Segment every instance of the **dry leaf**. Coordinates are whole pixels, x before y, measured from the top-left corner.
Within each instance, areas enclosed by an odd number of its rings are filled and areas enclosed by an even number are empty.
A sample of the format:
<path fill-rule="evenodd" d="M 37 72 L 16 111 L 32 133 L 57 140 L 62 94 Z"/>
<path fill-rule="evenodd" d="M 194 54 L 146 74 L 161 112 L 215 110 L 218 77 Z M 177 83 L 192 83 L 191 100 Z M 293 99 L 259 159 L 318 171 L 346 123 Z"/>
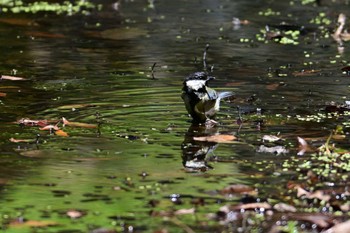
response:
<path fill-rule="evenodd" d="M 86 104 L 72 104 L 70 105 L 66 105 L 58 107 L 58 109 L 76 109 L 88 107 L 92 107 L 96 105 Z"/>
<path fill-rule="evenodd" d="M 289 152 L 290 151 L 283 146 L 278 146 L 268 147 L 264 145 L 260 145 L 258 149 L 257 148 L 257 152 L 262 153 L 269 153 L 278 154 L 276 155 L 284 154 Z"/>
<path fill-rule="evenodd" d="M 50 38 L 64 38 L 66 37 L 62 34 L 56 33 L 45 32 L 37 31 L 29 31 L 31 32 L 26 32 L 26 35 L 33 37 Z"/>
<path fill-rule="evenodd" d="M 74 219 L 76 219 L 81 217 L 85 214 L 83 212 L 76 210 L 70 210 L 66 212 L 66 215 L 71 218 Z"/>
<path fill-rule="evenodd" d="M 58 126 L 54 125 L 47 125 L 41 128 L 38 129 L 40 130 L 55 130 L 55 131 L 59 130 Z"/>
<path fill-rule="evenodd" d="M 201 137 L 193 137 L 194 140 L 199 141 L 215 142 L 218 143 L 233 143 L 231 142 L 237 139 L 235 136 L 231 135 L 224 135 L 222 134 L 220 135 L 205 136 Z"/>
<path fill-rule="evenodd" d="M 1 75 L 1 79 L 9 80 L 16 81 L 21 80 L 25 80 L 25 78 L 12 76 L 5 75 Z"/>
<path fill-rule="evenodd" d="M 8 94 L 2 92 L 0 92 L 0 97 L 4 97 Z"/>
<path fill-rule="evenodd" d="M 21 156 L 35 158 L 43 157 L 47 156 L 47 153 L 41 150 L 23 150 L 25 151 L 17 150 L 19 151 Z"/>
<path fill-rule="evenodd" d="M 69 135 L 65 132 L 64 131 L 59 129 L 60 130 L 56 130 L 55 133 L 57 136 L 68 137 Z"/>
<path fill-rule="evenodd" d="M 12 142 L 16 143 L 25 142 L 33 142 L 33 139 L 20 139 L 10 138 L 9 140 Z"/>
<path fill-rule="evenodd" d="M 350 211 L 350 204 L 348 203 L 346 203 L 342 205 L 341 204 L 340 208 L 343 212 L 347 212 Z"/>
<path fill-rule="evenodd" d="M 44 127 L 48 125 L 48 121 L 46 120 L 33 120 L 24 118 L 20 120 L 16 122 L 16 123 L 26 126 L 35 126 Z"/>
<path fill-rule="evenodd" d="M 298 220 L 301 221 L 305 221 L 310 222 L 317 225 L 318 227 L 325 228 L 329 227 L 332 223 L 333 225 L 333 218 L 331 215 L 316 213 L 289 213 L 287 216 L 288 219 Z"/>
<path fill-rule="evenodd" d="M 298 210 L 295 207 L 284 203 L 278 203 L 276 204 L 272 207 L 276 210 L 280 212 L 295 212 Z"/>
<path fill-rule="evenodd" d="M 319 73 L 320 71 L 321 73 L 321 70 L 317 70 L 311 69 L 313 70 L 303 70 L 299 72 L 296 71 L 291 74 L 297 77 L 302 76 L 313 76 Z"/>
<path fill-rule="evenodd" d="M 332 227 L 323 233 L 348 233 L 350 228 L 350 220 L 347 221 L 342 223 L 339 223 Z"/>
<path fill-rule="evenodd" d="M 62 117 L 63 124 L 64 126 L 67 125 L 74 127 L 92 128 L 97 128 L 97 125 L 89 124 L 87 123 L 73 122 L 68 121 L 66 118 Z"/>
<path fill-rule="evenodd" d="M 252 209 L 270 209 L 272 208 L 270 204 L 266 202 L 260 202 L 258 203 L 253 203 L 241 204 L 233 207 L 233 210 L 240 210 L 245 209 L 243 210 Z"/>
<path fill-rule="evenodd" d="M 307 152 L 309 152 L 313 151 L 311 147 L 310 147 L 305 139 L 300 137 L 297 137 L 297 139 L 299 143 L 299 150 L 297 154 L 298 155 L 303 155 Z"/>
<path fill-rule="evenodd" d="M 274 91 L 272 90 L 277 90 L 277 88 L 281 86 L 280 85 L 279 83 L 272 83 L 274 84 L 270 84 L 266 85 L 266 89 L 269 90 Z"/>
<path fill-rule="evenodd" d="M 331 198 L 331 196 L 323 193 L 322 191 L 318 190 L 314 192 L 309 192 L 302 188 L 298 185 L 296 185 L 295 188 L 297 191 L 297 197 L 301 197 L 304 196 L 309 199 L 317 199 L 321 200 L 326 201 L 328 202 Z"/>
<path fill-rule="evenodd" d="M 1 24 L 2 23 L 5 23 L 10 25 L 23 26 L 39 26 L 37 25 L 39 24 L 34 21 L 29 19 L 19 18 L 4 18 L 0 19 Z"/>
<path fill-rule="evenodd" d="M 262 139 L 263 141 L 274 142 L 281 140 L 282 139 L 274 135 L 264 135 Z"/>
<path fill-rule="evenodd" d="M 230 185 L 219 191 L 222 195 L 242 194 L 246 194 L 253 195 L 253 196 L 257 195 L 257 190 L 254 188 L 247 185 L 241 184 L 232 184 L 234 185 Z"/>
<path fill-rule="evenodd" d="M 33 220 L 28 220 L 26 221 L 14 221 L 9 224 L 10 227 L 41 227 L 54 226 L 59 224 L 53 221 L 49 221 Z"/>
<path fill-rule="evenodd" d="M 175 211 L 174 214 L 177 215 L 192 214 L 196 213 L 195 212 L 195 208 L 191 208 L 189 209 L 180 209 Z"/>

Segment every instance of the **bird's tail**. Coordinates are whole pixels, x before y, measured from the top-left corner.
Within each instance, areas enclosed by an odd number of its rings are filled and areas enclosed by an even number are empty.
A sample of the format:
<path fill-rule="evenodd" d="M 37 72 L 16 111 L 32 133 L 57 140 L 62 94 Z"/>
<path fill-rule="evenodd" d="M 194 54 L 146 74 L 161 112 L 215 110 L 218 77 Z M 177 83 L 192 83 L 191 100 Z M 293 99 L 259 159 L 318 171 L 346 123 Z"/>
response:
<path fill-rule="evenodd" d="M 233 92 L 222 92 L 218 93 L 218 95 L 220 99 L 228 98 L 235 95 L 235 93 Z"/>

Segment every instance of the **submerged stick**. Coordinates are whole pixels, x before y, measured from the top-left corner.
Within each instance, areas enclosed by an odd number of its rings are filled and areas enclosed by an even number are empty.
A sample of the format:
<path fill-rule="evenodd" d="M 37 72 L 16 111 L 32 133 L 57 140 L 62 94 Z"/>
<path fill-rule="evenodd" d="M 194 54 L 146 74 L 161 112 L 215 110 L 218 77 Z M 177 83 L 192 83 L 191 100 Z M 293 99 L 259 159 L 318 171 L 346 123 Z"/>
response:
<path fill-rule="evenodd" d="M 151 69 L 151 73 L 152 79 L 155 79 L 154 72 L 155 72 L 155 68 L 157 63 L 156 62 L 152 65 Z"/>
<path fill-rule="evenodd" d="M 206 72 L 207 70 L 207 61 L 206 63 L 207 52 L 209 48 L 209 44 L 206 44 L 205 51 L 204 49 L 203 56 L 203 67 Z"/>

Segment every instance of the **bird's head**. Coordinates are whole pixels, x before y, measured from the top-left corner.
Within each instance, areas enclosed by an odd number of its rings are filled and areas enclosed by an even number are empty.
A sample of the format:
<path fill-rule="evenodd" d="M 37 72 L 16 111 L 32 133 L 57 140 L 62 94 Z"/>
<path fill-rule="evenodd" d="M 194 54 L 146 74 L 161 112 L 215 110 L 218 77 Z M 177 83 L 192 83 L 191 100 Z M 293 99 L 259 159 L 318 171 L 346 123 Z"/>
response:
<path fill-rule="evenodd" d="M 196 72 L 191 74 L 185 79 L 184 83 L 184 87 L 188 88 L 186 89 L 191 89 L 195 91 L 197 91 L 207 86 L 208 81 L 215 79 L 215 77 L 207 75 L 207 73 L 205 72 Z"/>

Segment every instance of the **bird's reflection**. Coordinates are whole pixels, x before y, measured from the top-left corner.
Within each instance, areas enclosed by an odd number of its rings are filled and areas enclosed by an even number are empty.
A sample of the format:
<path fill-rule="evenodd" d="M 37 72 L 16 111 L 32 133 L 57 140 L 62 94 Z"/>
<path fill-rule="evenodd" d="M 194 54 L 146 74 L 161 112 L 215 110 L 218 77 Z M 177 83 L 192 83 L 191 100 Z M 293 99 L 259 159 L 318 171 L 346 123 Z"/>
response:
<path fill-rule="evenodd" d="M 217 134 L 218 130 L 216 127 L 210 128 L 200 125 L 196 124 L 192 124 L 189 128 L 186 134 L 183 142 L 181 146 L 182 152 L 182 159 L 183 165 L 188 172 L 204 172 L 214 168 L 207 162 L 210 160 L 209 156 L 215 157 L 213 152 L 218 145 L 214 142 L 198 141 L 194 140 L 194 137 L 202 137 L 209 136 Z"/>

